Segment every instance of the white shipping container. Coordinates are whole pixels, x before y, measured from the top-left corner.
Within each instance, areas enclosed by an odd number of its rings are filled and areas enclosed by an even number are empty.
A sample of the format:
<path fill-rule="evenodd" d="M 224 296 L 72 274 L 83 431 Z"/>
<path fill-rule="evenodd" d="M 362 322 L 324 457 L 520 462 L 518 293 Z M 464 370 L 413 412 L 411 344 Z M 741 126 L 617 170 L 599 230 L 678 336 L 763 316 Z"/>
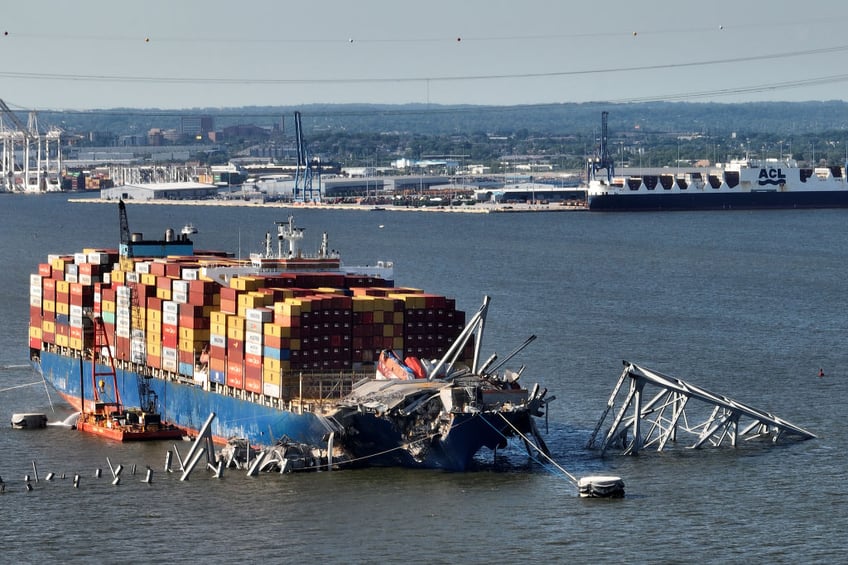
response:
<path fill-rule="evenodd" d="M 260 333 L 263 331 L 262 322 L 247 320 L 245 323 L 245 331 L 256 332 Z"/>
<path fill-rule="evenodd" d="M 73 283 L 78 283 L 78 275 L 74 274 L 65 274 L 64 278 L 66 282 Z"/>
<path fill-rule="evenodd" d="M 79 252 L 74 254 L 74 261 L 75 265 L 79 265 L 87 262 L 87 254 L 85 253 Z"/>
<path fill-rule="evenodd" d="M 167 313 L 163 312 L 162 317 L 162 323 L 166 325 L 178 326 L 178 315 L 174 313 Z"/>
<path fill-rule="evenodd" d="M 247 320 L 258 322 L 269 322 L 273 320 L 274 313 L 272 309 L 268 308 L 249 308 L 245 310 L 245 316 Z"/>
<path fill-rule="evenodd" d="M 69 315 L 72 316 L 76 316 L 81 318 L 83 314 L 83 307 L 79 305 L 70 305 L 69 308 Z"/>
<path fill-rule="evenodd" d="M 167 360 L 176 362 L 178 358 L 178 353 L 177 349 L 168 347 L 161 347 L 161 353 L 162 351 L 161 357 L 163 360 Z"/>
<path fill-rule="evenodd" d="M 116 289 L 116 296 L 118 297 L 122 297 L 129 298 L 131 294 L 131 290 L 129 287 L 125 286 L 118 286 Z"/>
<path fill-rule="evenodd" d="M 263 346 L 260 344 L 249 342 L 245 342 L 245 352 L 248 354 L 262 356 L 263 354 Z"/>
<path fill-rule="evenodd" d="M 79 269 L 77 264 L 66 264 L 65 267 L 65 272 L 64 270 L 65 275 L 78 275 L 79 273 Z"/>
<path fill-rule="evenodd" d="M 138 283 L 140 280 L 139 274 L 135 272 L 130 272 L 126 273 L 125 279 L 127 283 Z"/>
<path fill-rule="evenodd" d="M 172 291 L 175 293 L 179 292 L 187 294 L 189 291 L 189 285 L 187 280 L 174 280 L 172 283 Z"/>
<path fill-rule="evenodd" d="M 135 265 L 135 272 L 139 274 L 150 274 L 150 262 L 145 261 L 143 262 L 137 262 Z"/>
<path fill-rule="evenodd" d="M 42 287 L 40 285 L 36 286 L 30 286 L 30 291 L 29 293 L 30 297 L 36 297 L 41 298 L 43 295 L 42 291 Z"/>
<path fill-rule="evenodd" d="M 179 311 L 179 303 L 172 301 L 162 301 L 162 310 L 163 314 L 168 313 L 175 314 L 173 315 L 178 315 Z"/>
<path fill-rule="evenodd" d="M 210 334 L 210 345 L 217 347 L 222 347 L 222 348 L 226 347 L 226 336 L 221 335 L 217 334 Z"/>
<path fill-rule="evenodd" d="M 42 301 L 41 297 L 34 296 L 30 296 L 30 306 L 33 307 L 38 308 L 42 308 Z"/>
<path fill-rule="evenodd" d="M 91 264 L 102 265 L 108 264 L 109 260 L 109 254 L 101 252 L 90 252 L 87 257 L 87 262 Z"/>
<path fill-rule="evenodd" d="M 176 291 L 175 289 L 172 293 L 173 302 L 181 304 L 188 304 L 188 292 Z M 177 282 L 179 281 L 174 281 Z"/>
<path fill-rule="evenodd" d="M 262 333 L 253 332 L 249 332 L 245 331 L 245 343 L 250 343 L 257 344 L 261 347 L 263 344 L 263 337 Z"/>
<path fill-rule="evenodd" d="M 33 287 L 38 287 L 40 290 L 42 283 L 42 276 L 38 274 L 31 274 L 30 277 L 30 286 Z"/>
<path fill-rule="evenodd" d="M 182 279 L 187 281 L 198 280 L 199 276 L 200 269 L 184 269 L 182 273 Z"/>
<path fill-rule="evenodd" d="M 279 398 L 280 394 L 280 389 L 279 385 L 272 383 L 263 382 L 263 393 L 268 396 L 275 398 Z"/>

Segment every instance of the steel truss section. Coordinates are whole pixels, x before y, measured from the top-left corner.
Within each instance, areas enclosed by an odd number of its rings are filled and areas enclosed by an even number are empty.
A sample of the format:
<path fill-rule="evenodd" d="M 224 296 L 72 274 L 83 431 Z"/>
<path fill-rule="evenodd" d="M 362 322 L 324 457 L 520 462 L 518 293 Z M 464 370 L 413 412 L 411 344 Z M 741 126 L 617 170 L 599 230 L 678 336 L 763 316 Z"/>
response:
<path fill-rule="evenodd" d="M 602 453 L 611 448 L 621 448 L 623 454 L 637 454 L 641 449 L 652 448 L 662 452 L 669 443 L 677 443 L 679 431 L 695 437 L 694 443 L 688 447 L 697 449 L 706 446 L 718 447 L 724 445 L 737 446 L 740 441 L 769 438 L 774 444 L 785 438 L 804 440 L 817 436 L 774 415 L 667 375 L 624 361 L 624 369 L 586 446 L 590 448 L 600 447 Z M 598 447 L 599 433 L 607 416 L 616 404 L 620 405 L 613 422 Z M 630 385 L 626 393 L 622 390 L 627 380 Z"/>

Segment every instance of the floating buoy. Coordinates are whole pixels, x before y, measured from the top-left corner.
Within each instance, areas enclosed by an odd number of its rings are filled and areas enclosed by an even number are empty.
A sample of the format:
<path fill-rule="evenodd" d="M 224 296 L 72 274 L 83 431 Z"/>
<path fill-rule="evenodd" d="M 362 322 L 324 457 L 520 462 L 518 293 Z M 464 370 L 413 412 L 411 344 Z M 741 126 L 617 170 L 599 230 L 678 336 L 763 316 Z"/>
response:
<path fill-rule="evenodd" d="M 625 494 L 625 488 L 623 480 L 619 477 L 615 476 L 590 476 L 579 479 L 578 485 L 579 496 L 589 498 L 622 498 Z"/>

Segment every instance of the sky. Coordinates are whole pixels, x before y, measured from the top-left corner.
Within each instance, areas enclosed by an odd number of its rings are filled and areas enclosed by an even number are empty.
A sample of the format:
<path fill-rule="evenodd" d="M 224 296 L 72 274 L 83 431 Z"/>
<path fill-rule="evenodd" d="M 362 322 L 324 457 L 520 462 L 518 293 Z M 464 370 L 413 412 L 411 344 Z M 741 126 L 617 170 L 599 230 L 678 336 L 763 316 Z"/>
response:
<path fill-rule="evenodd" d="M 843 0 L 711 0 L 575 1 L 567 0 L 425 0 L 319 0 L 295 2 L 284 0 L 148 0 L 132 2 L 109 0 L 10 2 L 0 14 L 0 98 L 15 110 L 72 110 L 126 108 L 188 109 L 254 106 L 292 106 L 321 103 L 521 105 L 595 101 L 616 102 L 671 100 L 728 102 L 838 100 L 848 99 L 848 3 Z"/>

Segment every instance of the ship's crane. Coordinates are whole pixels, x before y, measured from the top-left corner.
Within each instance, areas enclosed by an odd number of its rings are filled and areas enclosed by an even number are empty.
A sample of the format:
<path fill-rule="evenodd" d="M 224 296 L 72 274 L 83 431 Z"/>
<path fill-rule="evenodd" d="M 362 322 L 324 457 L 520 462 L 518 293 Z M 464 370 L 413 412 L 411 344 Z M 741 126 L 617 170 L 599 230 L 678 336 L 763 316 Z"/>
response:
<path fill-rule="evenodd" d="M 132 240 L 129 228 L 126 210 L 126 206 L 122 199 L 119 202 L 120 241 L 120 256 L 123 258 L 130 258 L 133 256 L 132 249 Z"/>
<path fill-rule="evenodd" d="M 602 111 L 602 123 L 600 143 L 594 156 L 590 158 L 587 164 L 587 181 L 595 180 L 597 171 L 605 169 L 607 173 L 607 180 L 609 183 L 614 175 L 614 162 L 608 152 L 608 132 L 607 125 L 608 111 Z"/>
<path fill-rule="evenodd" d="M 148 413 L 155 413 L 158 397 L 151 387 L 150 382 L 152 376 L 147 368 L 146 345 L 144 331 L 133 326 L 141 319 L 143 309 L 141 304 L 138 290 L 133 283 L 128 283 L 131 309 L 129 324 L 131 332 L 131 357 L 133 362 L 137 364 L 139 402 L 141 410 Z M 120 237 L 120 244 L 119 253 L 122 270 L 132 273 L 134 269 L 133 254 L 133 239 L 129 227 L 125 203 L 120 198 L 119 203 Z"/>

